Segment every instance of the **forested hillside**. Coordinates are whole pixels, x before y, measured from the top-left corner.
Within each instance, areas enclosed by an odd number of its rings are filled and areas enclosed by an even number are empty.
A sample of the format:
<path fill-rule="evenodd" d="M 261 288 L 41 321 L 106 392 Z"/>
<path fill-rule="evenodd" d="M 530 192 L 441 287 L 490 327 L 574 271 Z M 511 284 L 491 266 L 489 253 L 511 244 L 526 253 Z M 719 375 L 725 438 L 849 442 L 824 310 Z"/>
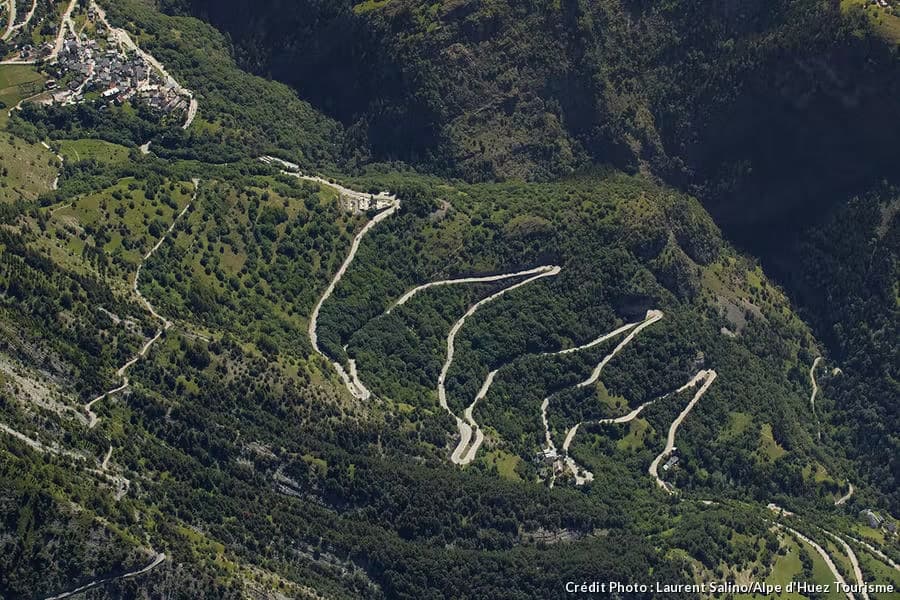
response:
<path fill-rule="evenodd" d="M 775 267 L 797 293 L 797 300 L 808 320 L 816 325 L 847 377 L 837 379 L 832 399 L 837 410 L 839 436 L 889 497 L 891 506 L 897 506 L 900 440 L 889 433 L 900 420 L 896 399 L 900 397 L 900 356 L 897 341 L 900 337 L 900 194 L 897 189 L 884 187 L 854 198 L 820 224 L 806 230 L 796 243 L 784 249 Z"/>
<path fill-rule="evenodd" d="M 468 0 L 430 4 L 405 0 L 381 2 L 267 2 L 182 0 L 161 3 L 166 9 L 192 10 L 229 32 L 240 64 L 293 85 L 302 96 L 351 127 L 358 139 L 367 140 L 375 157 L 422 163 L 471 180 L 502 178 L 546 179 L 564 175 L 591 160 L 633 170 L 645 165 L 674 182 L 694 185 L 705 201 L 727 205 L 716 216 L 742 223 L 769 220 L 795 205 L 805 210 L 885 172 L 897 134 L 898 84 L 896 51 L 877 36 L 861 13 L 842 14 L 836 2 L 796 1 L 727 3 L 695 1 L 652 3 L 623 0 L 600 2 L 570 0 L 554 3 Z"/>
<path fill-rule="evenodd" d="M 160 3 L 166 10 L 196 13 L 230 32 L 240 65 L 289 83 L 304 97 L 348 126 L 348 138 L 363 142 L 374 159 L 400 159 L 470 180 L 559 178 L 597 162 L 649 173 L 700 198 L 730 239 L 760 257 L 788 291 L 838 361 L 880 346 L 866 334 L 900 326 L 896 305 L 883 278 L 897 277 L 896 254 L 889 254 L 891 236 L 877 236 L 878 274 L 857 284 L 880 307 L 877 311 L 858 311 L 858 303 L 846 295 L 828 296 L 816 285 L 817 301 L 806 281 L 850 281 L 860 273 L 849 253 L 866 252 L 860 245 L 868 227 L 845 232 L 828 226 L 848 223 L 845 207 L 852 197 L 893 196 L 898 176 L 895 146 L 900 108 L 900 52 L 867 11 L 836 2 L 789 1 L 770 3 L 664 2 L 487 2 L 476 0 L 426 4 L 404 0 L 384 2 L 263 2 L 184 0 Z M 878 466 L 898 456 L 896 441 L 863 442 L 869 427 L 892 422 L 897 376 L 890 360 L 880 368 L 844 369 L 855 400 L 835 404 L 865 450 L 861 455 L 873 483 L 889 493 L 896 487 Z M 827 270 L 802 247 L 825 230 L 840 249 Z M 835 324 L 857 336 L 850 346 L 831 331 Z M 873 413 L 866 426 L 857 417 L 859 404 Z M 890 230 L 894 212 L 888 212 L 883 228 Z M 351 170 L 358 162 L 358 153 L 346 164 Z"/>
<path fill-rule="evenodd" d="M 896 127 L 852 121 L 879 118 L 870 98 L 893 57 L 857 22 L 799 1 L 774 8 L 718 5 L 701 19 L 699 4 L 599 2 L 345 2 L 163 3 L 170 12 L 195 10 L 228 32 L 189 16 L 167 16 L 145 0 L 108 0 L 108 16 L 193 91 L 199 109 L 184 125 L 127 99 L 60 106 L 28 101 L 49 75 L 45 64 L 0 65 L 0 192 L 0 598 L 90 597 L 255 598 L 563 598 L 567 582 L 615 579 L 624 583 L 733 581 L 870 583 L 869 600 L 891 600 L 900 585 L 896 489 L 897 193 L 888 182 L 868 186 L 890 159 L 875 152 Z M 874 145 L 859 156 L 846 147 L 847 170 L 831 173 L 843 193 L 862 182 L 874 191 L 816 215 L 783 243 L 782 262 L 761 262 L 733 243 L 703 204 L 723 189 L 790 194 L 776 183 L 801 134 L 826 154 L 830 132 L 770 119 L 732 124 L 758 133 L 759 146 L 740 142 L 729 155 L 713 124 L 738 112 L 737 75 L 760 94 L 844 105 L 848 128 Z M 841 82 L 857 51 L 869 58 L 857 96 Z M 798 59 L 776 79 L 756 79 L 789 49 Z M 659 594 L 648 588 L 628 595 L 635 599 L 709 597 L 689 590 Z M 87 3 L 72 0 L 75 26 L 87 27 Z M 881 527 L 857 518 L 864 508 L 888 517 Z M 714 155 L 728 176 L 697 172 Z M 239 69 L 240 65 L 284 80 L 278 83 Z M 798 17 L 819 25 L 815 35 L 803 31 Z M 812 175 L 797 163 L 796 187 Z"/>

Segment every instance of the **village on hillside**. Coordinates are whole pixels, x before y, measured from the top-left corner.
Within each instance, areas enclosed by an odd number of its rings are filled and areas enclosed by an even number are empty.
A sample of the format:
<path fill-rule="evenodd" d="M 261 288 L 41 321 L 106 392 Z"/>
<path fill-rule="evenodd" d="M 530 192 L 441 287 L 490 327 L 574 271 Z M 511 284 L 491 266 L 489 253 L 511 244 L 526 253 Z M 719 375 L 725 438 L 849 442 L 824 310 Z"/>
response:
<path fill-rule="evenodd" d="M 188 109 L 190 97 L 182 93 L 176 86 L 168 85 L 164 77 L 136 52 L 125 52 L 120 48 L 114 35 L 108 37 L 105 44 L 82 33 L 81 36 L 69 35 L 64 42 L 55 64 L 48 67 L 47 72 L 54 77 L 47 80 L 47 88 L 51 93 L 52 103 L 65 104 L 75 104 L 91 99 L 121 104 L 127 101 L 146 103 L 149 107 L 167 114 L 182 113 Z"/>
<path fill-rule="evenodd" d="M 69 105 L 91 102 L 102 106 L 130 104 L 146 106 L 164 118 L 171 117 L 188 127 L 196 111 L 196 103 L 191 92 L 182 86 L 151 56 L 139 48 L 126 31 L 110 26 L 102 9 L 92 1 L 85 9 L 79 0 L 67 0 L 59 7 L 66 10 L 60 15 L 55 40 L 47 39 L 38 44 L 28 43 L 34 36 L 26 35 L 29 30 L 42 26 L 41 21 L 51 17 L 33 16 L 33 23 L 27 20 L 17 23 L 18 30 L 9 35 L 6 44 L 7 55 L 2 64 L 28 64 L 36 66 L 47 75 L 44 92 L 31 100 L 47 104 Z"/>

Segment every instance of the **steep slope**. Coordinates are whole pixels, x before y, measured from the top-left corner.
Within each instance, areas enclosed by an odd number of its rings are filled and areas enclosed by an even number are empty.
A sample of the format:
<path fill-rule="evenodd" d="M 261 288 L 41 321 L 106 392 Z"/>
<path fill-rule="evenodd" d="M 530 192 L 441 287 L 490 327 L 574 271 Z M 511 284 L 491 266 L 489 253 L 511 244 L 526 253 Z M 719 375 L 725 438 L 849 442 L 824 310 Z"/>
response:
<path fill-rule="evenodd" d="M 896 128 L 898 69 L 896 53 L 877 38 L 864 18 L 818 2 L 743 3 L 739 6 L 686 0 L 662 5 L 632 1 L 492 2 L 473 0 L 428 4 L 402 0 L 360 3 L 307 1 L 300 3 L 195 0 L 181 3 L 233 34 L 241 64 L 292 84 L 305 97 L 354 128 L 370 142 L 374 156 L 424 162 L 471 179 L 503 177 L 544 178 L 561 175 L 589 160 L 633 169 L 644 163 L 674 181 L 695 185 L 711 203 L 728 205 L 719 215 L 742 223 L 773 218 L 770 214 L 823 195 L 846 190 L 886 171 Z"/>
<path fill-rule="evenodd" d="M 844 293 L 822 304 L 823 288 L 802 282 L 821 280 L 822 269 L 800 247 L 826 228 L 837 249 L 857 245 L 858 232 L 838 227 L 850 198 L 894 194 L 883 187 L 897 184 L 895 140 L 900 136 L 900 53 L 871 14 L 837 2 L 718 3 L 689 0 L 659 4 L 633 0 L 536 2 L 462 0 L 427 4 L 405 0 L 382 2 L 267 2 L 185 0 L 161 3 L 170 11 L 191 11 L 230 32 L 242 65 L 291 84 L 301 95 L 346 124 L 351 139 L 363 141 L 374 159 L 401 159 L 471 180 L 559 178 L 598 161 L 631 171 L 643 170 L 700 198 L 730 240 L 757 255 L 785 287 L 837 360 L 877 348 L 862 333 L 854 342 L 838 341 L 829 329 L 839 321 L 843 331 L 858 330 L 859 315 L 872 315 L 871 332 L 900 327 L 889 285 L 878 283 L 896 267 L 874 266 L 873 278 L 856 282 L 880 308 L 857 313 L 858 302 Z M 872 391 L 852 396 L 873 410 L 864 420 L 872 426 L 891 421 L 896 376 L 883 365 L 864 374 L 851 369 L 845 384 L 858 391 L 876 380 Z M 857 436 L 872 483 L 891 493 L 896 486 L 878 470 L 893 447 L 870 445 Z M 856 402 L 843 395 L 830 405 L 848 427 L 857 420 Z M 840 252 L 846 260 L 827 271 L 840 278 L 861 255 Z M 888 243 L 869 249 L 892 265 Z M 357 150 L 346 164 L 355 169 L 361 156 Z"/>
<path fill-rule="evenodd" d="M 809 368 L 821 352 L 808 328 L 756 263 L 729 245 L 699 201 L 641 175 L 594 171 L 552 183 L 465 183 L 381 165 L 338 176 L 338 153 L 355 139 L 281 85 L 238 72 L 224 54 L 224 39 L 194 19 L 164 17 L 141 0 L 118 0 L 108 12 L 198 94 L 201 109 L 188 131 L 131 107 L 26 107 L 9 119 L 4 135 L 31 151 L 46 144 L 66 158 L 56 187 L 44 176 L 0 212 L 0 596 L 51 598 L 89 586 L 91 598 L 158 597 L 498 598 L 566 598 L 565 582 L 603 576 L 633 584 L 653 577 L 676 585 L 706 577 L 790 576 L 827 582 L 829 560 L 769 526 L 771 496 L 795 512 L 790 527 L 835 554 L 813 521 L 838 534 L 861 536 L 885 557 L 897 557 L 896 544 L 855 529 L 833 501 L 839 478 L 861 482 L 848 505 L 880 496 L 845 457 L 831 417 L 831 381 L 818 376 L 822 443 L 809 407 Z M 556 393 L 546 428 L 595 479 L 579 489 L 536 456 L 544 439 L 540 400 Z M 467 464 L 452 464 L 458 429 L 442 405 L 478 424 L 484 440 Z M 678 497 L 660 491 L 647 468 L 675 442 L 682 463 L 659 475 Z M 358 210 L 368 193 L 394 191 L 401 202 L 389 214 Z M 273 150 L 310 172 L 319 165 L 332 175 L 302 180 L 288 163 L 257 161 L 254 153 Z M 123 364 L 129 364 L 128 387 L 90 408 L 100 418 L 91 429 L 83 403 L 120 384 Z M 343 364 L 373 392 L 370 398 L 349 394 L 330 362 Z M 702 399 L 683 385 L 707 373 Z M 3 159 L 24 170 L 30 153 Z M 151 154 L 136 150 L 146 133 L 153 138 Z M 647 323 L 630 338 L 622 323 Z M 634 409 L 666 394 L 629 420 Z M 124 143 L 99 144 L 85 135 Z"/>
<path fill-rule="evenodd" d="M 894 432 L 900 415 L 896 399 L 900 396 L 900 350 L 896 342 L 900 335 L 900 198 L 896 189 L 883 187 L 855 198 L 820 224 L 806 229 L 798 241 L 783 251 L 775 264 L 777 271 L 795 291 L 801 312 L 817 329 L 832 353 L 825 373 L 828 378 L 825 399 L 838 428 L 834 435 L 848 435 L 850 443 L 844 445 L 844 451 L 862 464 L 867 477 L 884 491 L 893 510 L 900 508 L 897 476 L 900 458 L 900 442 Z"/>

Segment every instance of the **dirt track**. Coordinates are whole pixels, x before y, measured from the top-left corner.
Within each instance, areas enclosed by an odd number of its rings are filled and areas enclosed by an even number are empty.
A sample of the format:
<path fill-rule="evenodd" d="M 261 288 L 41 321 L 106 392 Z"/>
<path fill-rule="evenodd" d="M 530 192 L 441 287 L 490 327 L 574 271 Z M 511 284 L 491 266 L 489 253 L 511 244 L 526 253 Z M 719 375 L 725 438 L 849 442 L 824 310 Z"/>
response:
<path fill-rule="evenodd" d="M 89 421 L 88 428 L 93 429 L 100 420 L 92 410 L 93 405 L 102 400 L 126 389 L 129 385 L 129 381 L 126 375 L 127 370 L 148 353 L 151 348 L 162 335 L 164 331 L 172 327 L 173 323 L 158 313 L 151 304 L 141 293 L 139 289 L 139 278 L 144 263 L 151 258 L 173 231 L 177 223 L 189 209 L 197 197 L 200 181 L 196 179 L 192 179 L 195 188 L 192 198 L 182 210 L 174 218 L 168 229 L 157 242 L 146 254 L 138 265 L 132 285 L 132 289 L 144 307 L 151 315 L 162 323 L 162 328 L 158 329 L 154 337 L 147 341 L 136 356 L 132 358 L 118 369 L 116 376 L 123 378 L 122 384 L 99 395 L 84 405 L 83 409 L 87 415 Z"/>

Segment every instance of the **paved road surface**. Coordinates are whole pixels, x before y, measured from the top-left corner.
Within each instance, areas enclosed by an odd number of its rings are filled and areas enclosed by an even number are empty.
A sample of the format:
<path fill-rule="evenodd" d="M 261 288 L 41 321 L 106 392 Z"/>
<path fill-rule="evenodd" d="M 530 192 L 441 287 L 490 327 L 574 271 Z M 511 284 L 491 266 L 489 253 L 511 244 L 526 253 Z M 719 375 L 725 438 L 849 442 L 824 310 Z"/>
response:
<path fill-rule="evenodd" d="M 814 548 L 818 552 L 825 562 L 834 577 L 834 581 L 847 585 L 843 577 L 826 551 L 817 543 L 796 530 L 779 523 L 775 523 L 775 527 L 784 528 L 796 537 Z M 855 600 L 854 596 L 850 591 L 845 594 L 849 600 Z"/>
<path fill-rule="evenodd" d="M 452 327 L 447 338 L 447 353 L 438 380 L 438 397 L 441 407 L 456 419 L 461 438 L 465 438 L 465 445 L 459 444 L 451 456 L 451 461 L 455 464 L 462 464 L 462 451 L 459 447 L 467 445 L 472 435 L 472 429 L 471 425 L 457 416 L 448 406 L 445 384 L 446 378 L 454 358 L 455 348 L 455 338 L 467 319 L 473 315 L 478 309 L 512 291 L 542 278 L 559 274 L 561 268 L 557 266 L 547 266 L 535 271 L 533 275 L 522 281 L 505 288 L 475 303 Z"/>
<path fill-rule="evenodd" d="M 852 565 L 855 579 L 860 586 L 863 586 L 860 591 L 861 594 L 865 600 L 869 600 L 869 596 L 865 586 L 863 575 L 856 555 L 850 546 L 840 537 L 824 529 L 822 531 L 842 546 Z"/>
<path fill-rule="evenodd" d="M 599 378 L 603 369 L 615 355 L 622 351 L 642 330 L 663 318 L 664 314 L 660 310 L 648 310 L 643 321 L 638 324 L 628 324 L 595 340 L 583 347 L 589 347 L 631 329 L 630 333 L 608 354 L 597 365 L 587 379 L 577 384 L 575 388 L 583 388 L 594 384 Z M 567 454 L 568 448 L 567 444 L 564 448 L 563 462 L 575 479 L 576 485 L 582 485 L 593 480 L 593 473 L 579 467 L 572 457 Z M 552 441 L 552 435 L 550 431 L 547 416 L 551 395 L 544 399 L 541 406 L 542 418 L 545 429 L 545 453 L 552 454 L 556 452 L 556 448 Z M 566 436 L 569 443 L 577 430 L 577 424 Z M 561 351 L 565 353 L 570 351 Z"/>
<path fill-rule="evenodd" d="M 675 437 L 678 429 L 682 423 L 709 388 L 717 377 L 717 373 L 713 370 L 706 370 L 699 373 L 688 385 L 689 386 L 697 383 L 701 378 L 705 379 L 704 383 L 698 390 L 690 402 L 674 421 L 670 427 L 665 448 L 654 460 L 647 471 L 653 476 L 660 487 L 670 493 L 674 493 L 670 486 L 661 479 L 658 474 L 658 470 L 659 464 L 675 450 Z M 685 389 L 683 386 L 679 391 Z"/>

